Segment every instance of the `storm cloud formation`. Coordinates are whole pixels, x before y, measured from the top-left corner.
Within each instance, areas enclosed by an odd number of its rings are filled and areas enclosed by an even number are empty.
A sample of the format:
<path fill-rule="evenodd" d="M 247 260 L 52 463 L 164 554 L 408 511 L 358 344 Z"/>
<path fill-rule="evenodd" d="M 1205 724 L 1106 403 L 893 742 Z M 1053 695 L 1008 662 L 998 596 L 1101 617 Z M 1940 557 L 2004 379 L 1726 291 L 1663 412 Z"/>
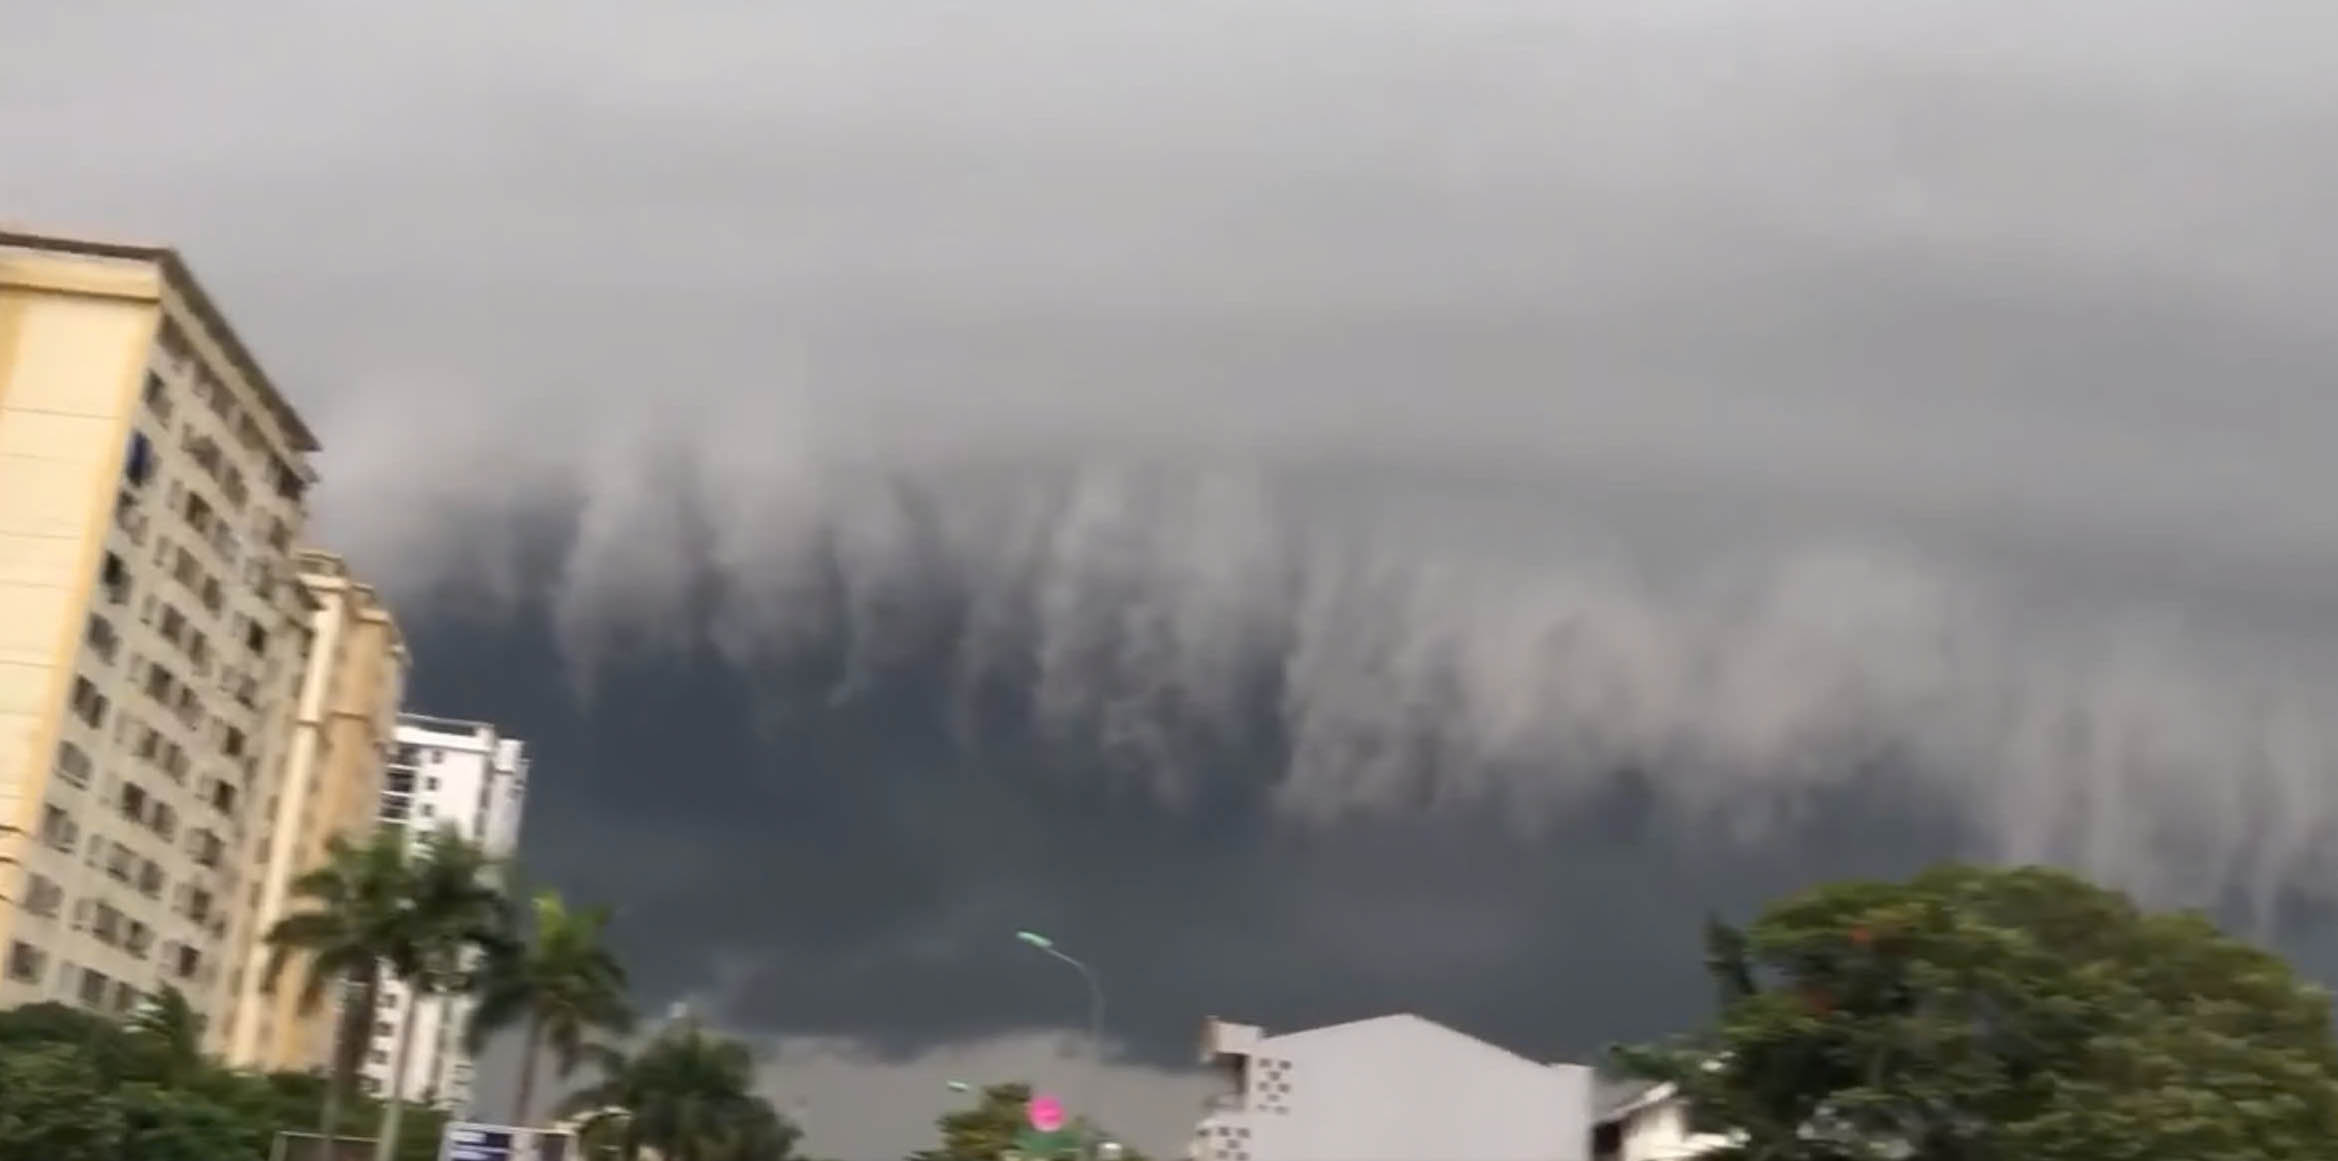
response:
<path fill-rule="evenodd" d="M 2167 901 L 2215 904 L 2328 975 L 2338 619 L 2337 313 L 2338 9 L 2299 0 L 1358 2 L 719 4 L 654 17 L 635 6 L 410 3 L 360 19 L 256 2 L 161 14 L 148 5 L 14 0 L 0 85 L 0 216 L 178 241 L 328 443 L 318 532 L 391 588 L 417 641 L 421 708 L 498 718 L 542 747 L 526 855 L 536 874 L 619 903 L 647 993 L 697 997 L 735 1026 L 783 1039 L 780 1061 L 864 1051 L 874 1090 L 1078 1019 L 1076 997 L 1001 934 L 1050 927 L 1107 970 L 1122 1061 L 1171 1065 L 1207 1011 L 1290 1025 L 1407 1007 L 1554 1057 L 1681 1025 L 1698 1011 L 1694 920 L 1820 878 L 1959 855 L 2064 861 Z M 908 1096 L 812 1118 L 817 1145 L 853 1156 L 895 1153 L 932 1110 Z"/>

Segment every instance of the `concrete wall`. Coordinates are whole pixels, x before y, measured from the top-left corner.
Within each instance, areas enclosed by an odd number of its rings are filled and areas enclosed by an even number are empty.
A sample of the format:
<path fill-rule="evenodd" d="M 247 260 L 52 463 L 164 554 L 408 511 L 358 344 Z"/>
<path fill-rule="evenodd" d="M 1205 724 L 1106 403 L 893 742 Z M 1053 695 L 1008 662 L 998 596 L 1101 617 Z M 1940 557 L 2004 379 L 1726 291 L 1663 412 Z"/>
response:
<path fill-rule="evenodd" d="M 265 934 L 277 920 L 301 906 L 288 891 L 293 880 L 326 862 L 330 841 L 337 836 L 361 843 L 375 826 L 384 766 L 402 699 L 409 658 L 396 623 L 371 588 L 357 581 L 338 557 L 312 551 L 302 553 L 300 583 L 312 602 L 309 653 L 280 780 L 269 859 L 260 878 L 260 898 L 250 931 L 252 963 L 266 963 Z M 248 971 L 234 1005 L 225 1058 L 238 1067 L 296 1071 L 329 1066 L 338 1015 L 337 992 L 313 1010 L 302 1010 L 299 1001 L 308 966 L 304 958 L 288 962 L 274 992 L 263 991 L 262 971 Z"/>
<path fill-rule="evenodd" d="M 1537 1063 L 1414 1016 L 1401 1015 L 1260 1039 L 1238 1067 L 1239 1085 L 1200 1126 L 1194 1145 L 1199 1161 L 1582 1161 L 1590 1147 L 1591 1073 L 1585 1067 Z"/>
<path fill-rule="evenodd" d="M 161 275 L 151 267 L 104 267 L 18 254 L 0 256 L 0 899 L 0 1006 L 51 998 L 64 963 L 95 960 L 119 975 L 141 975 L 134 957 L 73 937 L 70 894 L 87 877 L 76 859 L 81 840 L 69 851 L 41 840 L 44 807 L 61 803 L 74 811 L 76 827 L 85 827 L 94 771 L 79 785 L 52 779 L 59 743 L 70 738 L 84 755 L 103 751 L 104 726 L 93 729 L 63 712 L 82 657 L 97 575 L 113 528 L 112 510 L 141 381 L 160 315 Z M 53 914 L 27 911 L 36 877 L 70 892 Z M 91 679 L 108 683 L 93 662 Z"/>

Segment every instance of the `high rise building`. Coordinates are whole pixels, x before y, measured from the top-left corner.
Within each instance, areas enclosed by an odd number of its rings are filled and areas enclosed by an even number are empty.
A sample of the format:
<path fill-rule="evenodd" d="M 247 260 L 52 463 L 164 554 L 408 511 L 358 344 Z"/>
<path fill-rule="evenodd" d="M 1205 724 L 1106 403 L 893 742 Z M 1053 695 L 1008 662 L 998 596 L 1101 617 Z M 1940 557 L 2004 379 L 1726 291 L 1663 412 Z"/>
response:
<path fill-rule="evenodd" d="M 0 1006 L 54 999 L 119 1014 L 165 986 L 180 990 L 207 1019 L 209 1046 L 216 1051 L 229 1021 L 218 1018 L 244 978 L 273 784 L 304 665 L 309 610 L 289 557 L 303 527 L 315 440 L 173 250 L 0 230 Z"/>
<path fill-rule="evenodd" d="M 499 861 L 516 853 L 530 769 L 523 741 L 503 737 L 494 724 L 407 714 L 400 717 L 380 799 L 380 826 L 406 828 L 418 844 L 425 833 L 449 827 Z M 411 1002 L 413 1024 L 401 1091 L 408 1097 L 458 1110 L 467 1108 L 473 1096 L 474 1062 L 464 1043 L 472 1005 L 464 996 L 422 996 L 417 1003 L 395 982 L 384 989 L 362 1075 L 373 1091 L 387 1091 L 397 1050 L 399 1017 Z"/>
<path fill-rule="evenodd" d="M 337 835 L 362 842 L 376 824 L 385 763 L 390 755 L 410 657 L 394 617 L 371 587 L 359 582 L 339 556 L 305 549 L 296 558 L 299 584 L 310 600 L 310 652 L 271 809 L 264 869 L 259 872 L 247 962 L 262 966 L 270 952 L 263 937 L 279 918 L 304 907 L 288 890 L 299 876 L 326 863 L 328 842 Z M 340 992 L 327 990 L 328 1003 L 304 1010 L 300 1003 L 308 969 L 305 959 L 288 959 L 274 989 L 265 989 L 262 970 L 247 971 L 229 1009 L 224 1058 L 235 1067 L 297 1071 L 330 1066 Z"/>

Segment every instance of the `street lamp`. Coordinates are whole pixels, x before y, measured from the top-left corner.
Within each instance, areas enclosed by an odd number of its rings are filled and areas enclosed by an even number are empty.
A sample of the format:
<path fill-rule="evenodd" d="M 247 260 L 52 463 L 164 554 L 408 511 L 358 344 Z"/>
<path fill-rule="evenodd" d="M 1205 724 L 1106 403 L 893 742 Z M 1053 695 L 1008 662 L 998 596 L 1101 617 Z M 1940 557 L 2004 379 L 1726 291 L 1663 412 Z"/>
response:
<path fill-rule="evenodd" d="M 1074 968 L 1085 982 L 1090 997 L 1090 1017 L 1091 1077 L 1088 1095 L 1091 1105 L 1088 1116 L 1082 1118 L 1080 1136 L 1082 1157 L 1094 1161 L 1094 1110 L 1092 1103 L 1097 1091 L 1101 1087 L 1102 1045 L 1101 1039 L 1104 1016 L 1104 994 L 1097 975 L 1088 965 L 1058 949 L 1052 939 L 1034 931 L 1022 930 L 1015 933 L 1019 941 Z"/>

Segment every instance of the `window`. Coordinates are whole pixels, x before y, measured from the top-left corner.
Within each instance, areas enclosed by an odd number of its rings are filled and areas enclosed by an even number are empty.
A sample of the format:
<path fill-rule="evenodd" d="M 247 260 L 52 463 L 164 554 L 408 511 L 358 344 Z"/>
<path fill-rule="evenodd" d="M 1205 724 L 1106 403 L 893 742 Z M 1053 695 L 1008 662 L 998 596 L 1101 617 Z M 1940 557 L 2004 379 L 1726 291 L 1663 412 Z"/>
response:
<path fill-rule="evenodd" d="M 124 783 L 121 789 L 119 803 L 121 812 L 124 817 L 135 822 L 143 822 L 146 817 L 148 798 L 146 791 L 136 783 Z"/>
<path fill-rule="evenodd" d="M 217 868 L 223 859 L 224 845 L 218 836 L 207 829 L 199 829 L 193 833 L 192 847 L 195 859 L 199 864 L 208 868 Z"/>
<path fill-rule="evenodd" d="M 132 585 L 126 564 L 118 554 L 107 552 L 103 560 L 99 580 L 110 604 L 120 605 L 127 602 L 131 594 Z"/>
<path fill-rule="evenodd" d="M 377 1021 L 374 1027 L 374 1034 L 378 1036 L 388 1036 L 394 1033 L 394 1025 L 388 1021 Z"/>
<path fill-rule="evenodd" d="M 141 432 L 134 431 L 131 436 L 125 459 L 125 478 L 132 487 L 143 487 L 152 477 L 156 461 L 151 441 Z M 150 385 L 160 382 L 149 375 Z"/>
<path fill-rule="evenodd" d="M 199 950 L 193 946 L 181 945 L 176 950 L 176 962 L 174 966 L 177 975 L 184 979 L 196 975 L 201 965 L 201 955 Z"/>
<path fill-rule="evenodd" d="M 201 537 L 208 538 L 214 526 L 215 515 L 212 508 L 200 493 L 189 492 L 184 507 L 184 515 L 188 524 L 192 526 Z"/>
<path fill-rule="evenodd" d="M 112 845 L 107 860 L 107 873 L 118 881 L 128 884 L 134 881 L 139 859 L 134 851 L 117 842 Z"/>
<path fill-rule="evenodd" d="M 43 842 L 55 849 L 69 853 L 76 848 L 79 833 L 77 824 L 65 810 L 55 805 L 45 806 L 40 829 L 40 836 Z"/>
<path fill-rule="evenodd" d="M 113 1002 L 116 1013 L 127 1013 L 134 1009 L 141 998 L 140 993 L 127 982 L 116 981 Z"/>
<path fill-rule="evenodd" d="M 120 638 L 112 622 L 103 616 L 92 614 L 85 635 L 85 640 L 90 649 L 109 664 L 114 663 L 119 650 Z"/>
<path fill-rule="evenodd" d="M 227 757 L 234 758 L 242 756 L 246 745 L 246 736 L 241 730 L 233 726 L 227 726 L 222 739 L 222 751 Z"/>
<path fill-rule="evenodd" d="M 9 979 L 22 983 L 39 984 L 46 966 L 46 954 L 41 949 L 17 939 L 11 942 L 7 956 L 6 973 Z"/>
<path fill-rule="evenodd" d="M 128 923 L 124 944 L 125 950 L 134 957 L 144 959 L 152 948 L 154 931 L 141 922 L 133 920 Z"/>
<path fill-rule="evenodd" d="M 160 866 L 151 860 L 144 860 L 140 869 L 138 879 L 138 888 L 142 894 L 149 898 L 159 898 L 165 884 L 165 877 Z"/>
<path fill-rule="evenodd" d="M 77 677 L 72 688 L 70 706 L 73 715 L 92 728 L 101 728 L 108 708 L 108 701 L 86 677 Z"/>
<path fill-rule="evenodd" d="M 81 974 L 78 990 L 78 997 L 83 1004 L 93 1007 L 101 1006 L 104 1002 L 111 979 L 101 972 L 84 968 Z"/>
<path fill-rule="evenodd" d="M 172 412 L 166 384 L 159 374 L 150 371 L 146 377 L 143 392 L 143 403 L 166 421 Z"/>
<path fill-rule="evenodd" d="M 188 918 L 200 923 L 208 919 L 213 908 L 213 897 L 209 891 L 198 887 L 188 888 L 185 910 Z"/>
<path fill-rule="evenodd" d="M 54 769 L 60 779 L 77 787 L 87 787 L 93 771 L 93 764 L 87 753 L 79 746 L 69 741 L 60 743 Z"/>
<path fill-rule="evenodd" d="M 177 831 L 177 817 L 174 809 L 165 802 L 154 801 L 149 812 L 148 824 L 158 835 L 167 841 L 174 839 Z"/>
<path fill-rule="evenodd" d="M 120 942 L 124 916 L 109 904 L 100 903 L 96 906 L 90 933 L 96 938 L 110 945 L 116 945 Z"/>
<path fill-rule="evenodd" d="M 391 1055 L 386 1049 L 374 1049 L 369 1054 L 369 1061 L 378 1064 L 387 1064 Z"/>
<path fill-rule="evenodd" d="M 237 789 L 233 784 L 221 780 L 214 783 L 211 798 L 212 807 L 222 813 L 232 814 L 236 804 Z"/>
<path fill-rule="evenodd" d="M 246 630 L 245 641 L 248 649 L 255 654 L 264 653 L 268 642 L 268 634 L 260 624 L 256 621 L 249 624 Z"/>
<path fill-rule="evenodd" d="M 53 918 L 58 915 L 65 897 L 62 886 L 42 875 L 35 873 L 28 875 L 24 904 L 25 910 L 32 914 L 44 917 Z"/>

